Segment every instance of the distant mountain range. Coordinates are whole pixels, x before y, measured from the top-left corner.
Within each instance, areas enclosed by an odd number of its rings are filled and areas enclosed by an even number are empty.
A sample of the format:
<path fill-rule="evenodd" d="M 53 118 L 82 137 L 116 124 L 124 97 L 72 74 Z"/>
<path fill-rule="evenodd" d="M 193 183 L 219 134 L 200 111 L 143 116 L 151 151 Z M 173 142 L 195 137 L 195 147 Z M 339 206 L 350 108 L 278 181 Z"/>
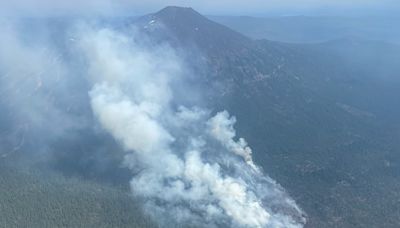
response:
<path fill-rule="evenodd" d="M 250 37 L 258 39 L 267 39 L 277 41 L 299 43 L 309 43 L 322 42 L 345 37 L 355 37 L 374 40 L 381 40 L 400 44 L 400 32 L 394 28 L 400 23 L 400 17 L 392 16 L 381 16 L 355 16 L 351 17 L 341 16 L 300 16 L 262 17 L 234 16 L 209 16 L 210 19 L 227 26 Z"/>

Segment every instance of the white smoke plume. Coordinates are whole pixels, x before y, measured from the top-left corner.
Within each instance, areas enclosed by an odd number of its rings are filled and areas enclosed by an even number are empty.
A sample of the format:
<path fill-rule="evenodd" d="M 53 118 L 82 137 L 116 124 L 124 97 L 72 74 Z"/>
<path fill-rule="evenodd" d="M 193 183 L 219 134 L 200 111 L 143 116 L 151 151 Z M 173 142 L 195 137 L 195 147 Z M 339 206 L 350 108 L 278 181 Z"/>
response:
<path fill-rule="evenodd" d="M 171 48 L 161 45 L 151 45 L 144 47 L 136 42 L 142 37 L 134 32 L 127 36 L 108 29 L 86 29 L 80 38 L 79 45 L 87 60 L 89 76 L 94 84 L 90 92 L 91 104 L 94 113 L 100 123 L 124 148 L 126 152 L 124 164 L 132 170 L 131 186 L 133 194 L 145 200 L 145 207 L 156 219 L 165 218 L 160 224 L 172 220 L 181 223 L 188 223 L 210 227 L 216 226 L 247 227 L 302 227 L 305 221 L 301 211 L 285 192 L 275 182 L 265 175 L 254 163 L 251 156 L 252 151 L 244 139 L 235 140 L 236 134 L 234 128 L 236 119 L 224 111 L 210 117 L 210 111 L 198 107 L 194 104 L 179 104 L 174 96 L 174 83 L 184 78 L 184 65 Z M 190 97 L 190 88 L 186 90 Z"/>
<path fill-rule="evenodd" d="M 247 143 L 244 138 L 239 138 L 238 142 L 234 141 L 234 137 L 236 137 L 236 133 L 234 129 L 234 125 L 236 122 L 236 117 L 229 117 L 229 113 L 226 111 L 223 112 L 219 113 L 215 116 L 209 120 L 210 133 L 213 137 L 219 141 L 230 151 L 242 157 L 246 162 L 248 164 L 255 170 L 259 171 L 258 167 L 254 163 L 252 159 L 252 151 L 250 147 L 248 147 Z"/>

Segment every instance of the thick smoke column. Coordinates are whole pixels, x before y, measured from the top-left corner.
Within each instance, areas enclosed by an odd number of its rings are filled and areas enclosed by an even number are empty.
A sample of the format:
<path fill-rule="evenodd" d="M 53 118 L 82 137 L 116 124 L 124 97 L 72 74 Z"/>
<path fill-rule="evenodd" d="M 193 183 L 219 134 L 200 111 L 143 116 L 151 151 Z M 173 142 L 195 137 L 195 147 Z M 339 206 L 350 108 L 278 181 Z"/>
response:
<path fill-rule="evenodd" d="M 236 117 L 229 117 L 229 113 L 226 111 L 223 112 L 219 113 L 215 116 L 209 120 L 209 125 L 211 129 L 211 134 L 219 141 L 230 151 L 244 158 L 244 159 L 253 169 L 258 170 L 252 159 L 252 152 L 251 148 L 247 146 L 247 142 L 243 138 L 239 138 L 239 139 L 236 143 L 233 138 L 237 135 L 234 129 L 234 125 L 236 122 Z"/>
<path fill-rule="evenodd" d="M 125 163 L 132 171 L 133 175 L 131 182 L 132 191 L 135 196 L 145 199 L 146 209 L 157 218 L 172 218 L 176 221 L 212 226 L 225 225 L 237 227 L 301 227 L 304 222 L 301 212 L 296 205 L 273 180 L 263 175 L 261 170 L 254 164 L 251 155 L 251 150 L 244 139 L 235 140 L 236 134 L 233 127 L 236 119 L 224 111 L 211 117 L 208 111 L 194 106 L 188 107 L 177 103 L 173 93 L 173 85 L 184 77 L 183 64 L 169 47 L 160 45 L 146 48 L 133 40 L 141 38 L 134 34 L 134 39 L 107 29 L 86 30 L 79 41 L 87 60 L 89 75 L 94 84 L 90 94 L 92 109 L 99 122 L 126 150 Z"/>

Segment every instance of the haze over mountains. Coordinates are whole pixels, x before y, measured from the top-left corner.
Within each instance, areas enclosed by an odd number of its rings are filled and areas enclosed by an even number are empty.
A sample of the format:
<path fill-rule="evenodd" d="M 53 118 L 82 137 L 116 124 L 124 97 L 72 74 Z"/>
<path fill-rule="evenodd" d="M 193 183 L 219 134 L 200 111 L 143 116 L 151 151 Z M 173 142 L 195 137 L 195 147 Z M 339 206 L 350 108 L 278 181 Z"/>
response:
<path fill-rule="evenodd" d="M 232 28 L 250 37 L 257 39 L 267 39 L 276 41 L 296 43 L 308 43 L 323 42 L 335 39 L 345 38 L 343 37 L 386 41 L 399 44 L 400 34 L 398 30 L 394 29 L 400 21 L 399 17 L 391 15 L 372 16 L 364 15 L 362 16 L 301 16 L 263 17 L 215 16 L 209 16 L 209 18 L 217 22 Z"/>
<path fill-rule="evenodd" d="M 270 37 L 253 33 L 261 29 L 244 17 L 244 27 L 234 19 L 212 18 L 223 22 L 234 29 L 229 28 L 210 20 L 190 8 L 168 7 L 158 12 L 135 19 L 129 18 L 105 21 L 105 27 L 116 28 L 126 34 L 146 34 L 150 41 L 131 35 L 141 43 L 170 44 L 188 67 L 184 83 L 205 99 L 188 96 L 187 91 L 176 88 L 177 99 L 173 102 L 187 104 L 199 101 L 198 106 L 205 106 L 214 114 L 225 109 L 237 118 L 237 134 L 246 139 L 253 150 L 254 162 L 283 187 L 305 213 L 307 220 L 305 227 L 396 227 L 400 226 L 399 184 L 400 159 L 398 138 L 400 134 L 400 78 L 396 72 L 400 72 L 400 48 L 395 44 L 351 37 L 340 39 L 341 34 L 329 31 L 327 35 L 312 34 L 300 38 L 293 34 L 291 21 L 288 29 L 279 28 L 270 36 L 274 41 L 252 39 Z M 109 211 L 127 211 L 121 208 L 136 208 L 140 201 L 120 202 L 126 196 L 120 188 L 114 189 L 109 186 L 110 182 L 126 186 L 131 172 L 120 165 L 123 155 L 122 148 L 110 136 L 99 129 L 91 111 L 87 92 L 88 82 L 78 80 L 64 86 L 74 93 L 58 94 L 59 89 L 44 91 L 43 97 L 69 115 L 87 124 L 71 131 L 70 137 L 53 137 L 46 150 L 51 150 L 52 159 L 39 160 L 39 164 L 63 176 L 78 178 L 84 189 L 87 181 L 92 184 L 87 188 L 98 188 L 100 193 L 94 196 L 94 202 L 104 198 L 103 193 L 111 191 L 119 201 Z M 29 155 L 31 149 L 42 147 L 34 136 L 37 131 L 23 124 L 32 120 L 24 118 L 24 113 L 8 100 L 10 96 L 19 97 L 20 93 L 10 93 L 10 83 L 0 89 L 4 95 L 0 100 L 3 110 L 0 118 L 2 142 L 0 163 L 6 167 Z M 34 181 L 24 181 L 25 174 L 13 178 L 10 171 L 5 171 L 0 183 L 1 191 L 16 193 L 11 198 L 18 200 L 20 196 L 32 191 L 40 191 L 48 184 Z M 101 214 L 105 204 L 82 201 L 82 208 L 93 213 L 89 216 L 98 226 L 129 226 L 135 218 L 117 220 L 110 215 Z M 70 25 L 66 24 L 55 40 L 60 43 L 60 49 L 75 42 L 76 37 L 70 35 Z M 17 226 L 27 222 L 22 218 L 4 220 L 1 216 L 16 216 L 7 210 L 13 201 L 1 198 L 1 204 L 8 213 L 1 213 L 0 220 Z M 47 226 L 73 226 L 73 219 L 62 224 L 52 221 Z M 69 183 L 68 178 L 63 184 L 57 184 L 53 192 L 60 191 Z M 46 212 L 46 217 L 57 218 L 56 212 Z M 73 52 L 67 51 L 63 58 L 74 58 Z M 78 189 L 67 189 L 67 194 L 82 191 Z M 294 44 L 281 41 L 307 42 L 309 44 Z M 7 81 L 7 75 L 2 72 L 1 80 Z M 58 122 L 53 119 L 46 119 L 50 124 Z M 11 179 L 22 179 L 16 185 Z M 139 220 L 138 227 L 148 222 Z M 41 25 L 55 23 L 44 20 Z M 330 40 L 334 41 L 318 43 L 309 42 Z M 54 183 L 54 179 L 48 178 L 49 183 Z M 25 182 L 26 189 L 19 188 Z M 39 210 L 28 213 L 43 213 Z M 33 207 L 34 203 L 22 207 Z M 314 25 L 306 22 L 305 27 Z M 137 212 L 140 219 L 143 212 Z M 236 31 L 246 31 L 244 35 Z M 35 180 L 36 176 L 27 178 Z M 33 202 L 45 200 L 41 198 Z"/>

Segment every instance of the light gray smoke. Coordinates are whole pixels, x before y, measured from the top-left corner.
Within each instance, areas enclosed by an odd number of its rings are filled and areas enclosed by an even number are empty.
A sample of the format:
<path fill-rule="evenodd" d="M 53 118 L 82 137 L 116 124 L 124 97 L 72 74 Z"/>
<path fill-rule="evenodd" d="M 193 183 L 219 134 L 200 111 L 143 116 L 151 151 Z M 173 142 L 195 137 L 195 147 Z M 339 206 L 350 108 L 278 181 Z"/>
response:
<path fill-rule="evenodd" d="M 159 221 L 161 225 L 170 226 L 173 222 L 211 227 L 218 226 L 245 227 L 302 227 L 305 221 L 302 212 L 288 195 L 253 162 L 251 149 L 243 138 L 237 138 L 234 126 L 236 119 L 226 111 L 214 113 L 204 108 L 196 107 L 197 103 L 182 104 L 174 92 L 178 88 L 181 94 L 197 98 L 192 89 L 184 87 L 186 69 L 183 62 L 168 45 L 143 45 L 138 43 L 144 36 L 135 32 L 127 36 L 109 29 L 96 29 L 89 26 L 80 26 L 67 44 L 75 47 L 63 51 L 69 54 L 64 54 L 45 40 L 36 43 L 25 39 L 11 26 L 2 28 L 4 35 L 0 37 L 0 90 L 3 96 L 0 101 L 15 122 L 10 127 L 16 126 L 22 129 L 22 137 L 16 137 L 15 150 L 19 150 L 29 139 L 33 143 L 26 146 L 28 150 L 34 144 L 47 149 L 50 140 L 57 138 L 61 140 L 75 129 L 81 129 L 90 123 L 87 116 L 72 111 L 82 109 L 86 103 L 86 96 L 82 96 L 87 80 L 91 86 L 89 94 L 91 108 L 98 121 L 123 147 L 126 151 L 123 162 L 132 172 L 131 186 L 133 195 L 144 200 L 146 211 Z M 87 67 L 86 78 L 81 78 L 82 67 Z M 9 153 L 0 155 L 4 158 L 8 157 Z M 67 61 L 67 55 L 74 61 Z M 83 54 L 83 58 L 76 54 Z"/>
<path fill-rule="evenodd" d="M 251 148 L 247 146 L 247 142 L 243 138 L 239 138 L 239 139 L 236 143 L 233 138 L 237 135 L 234 129 L 234 125 L 236 122 L 236 117 L 229 117 L 229 113 L 226 111 L 223 112 L 219 113 L 215 116 L 209 120 L 209 125 L 211 129 L 211 133 L 213 137 L 223 144 L 228 150 L 242 157 L 246 162 L 249 165 L 255 170 L 259 171 L 259 169 L 254 163 L 252 159 L 252 152 Z"/>
<path fill-rule="evenodd" d="M 79 45 L 87 59 L 89 76 L 94 84 L 90 92 L 91 104 L 94 113 L 100 123 L 124 148 L 126 152 L 124 163 L 134 173 L 131 182 L 132 193 L 145 200 L 145 208 L 156 218 L 172 218 L 179 223 L 184 222 L 209 226 L 226 225 L 236 227 L 302 227 L 305 220 L 301 211 L 290 197 L 272 180 L 263 174 L 261 169 L 254 164 L 251 155 L 251 150 L 244 139 L 235 140 L 236 134 L 234 128 L 236 119 L 224 111 L 211 116 L 209 111 L 195 106 L 189 108 L 175 102 L 173 83 L 184 78 L 184 65 L 171 48 L 161 45 L 144 48 L 131 38 L 108 29 L 91 29 L 85 28 L 79 40 Z M 137 40 L 141 38 L 138 34 L 131 34 Z M 186 92 L 190 97 L 190 88 Z"/>
<path fill-rule="evenodd" d="M 32 28 L 33 32 L 20 32 L 18 20 L 10 20 L 0 19 L 1 34 L 0 39 L 0 104 L 1 108 L 0 121 L 0 135 L 0 147 L 4 151 L 0 151 L 0 156 L 6 158 L 24 148 L 32 153 L 41 153 L 48 149 L 49 141 L 65 136 L 66 132 L 83 128 L 89 124 L 84 115 L 78 116 L 76 110 L 81 110 L 82 104 L 82 94 L 87 97 L 87 95 L 79 92 L 77 76 L 66 63 L 61 53 L 49 42 L 48 37 Z M 71 90 L 76 91 L 71 94 Z M 43 156 L 48 155 L 43 152 Z"/>

